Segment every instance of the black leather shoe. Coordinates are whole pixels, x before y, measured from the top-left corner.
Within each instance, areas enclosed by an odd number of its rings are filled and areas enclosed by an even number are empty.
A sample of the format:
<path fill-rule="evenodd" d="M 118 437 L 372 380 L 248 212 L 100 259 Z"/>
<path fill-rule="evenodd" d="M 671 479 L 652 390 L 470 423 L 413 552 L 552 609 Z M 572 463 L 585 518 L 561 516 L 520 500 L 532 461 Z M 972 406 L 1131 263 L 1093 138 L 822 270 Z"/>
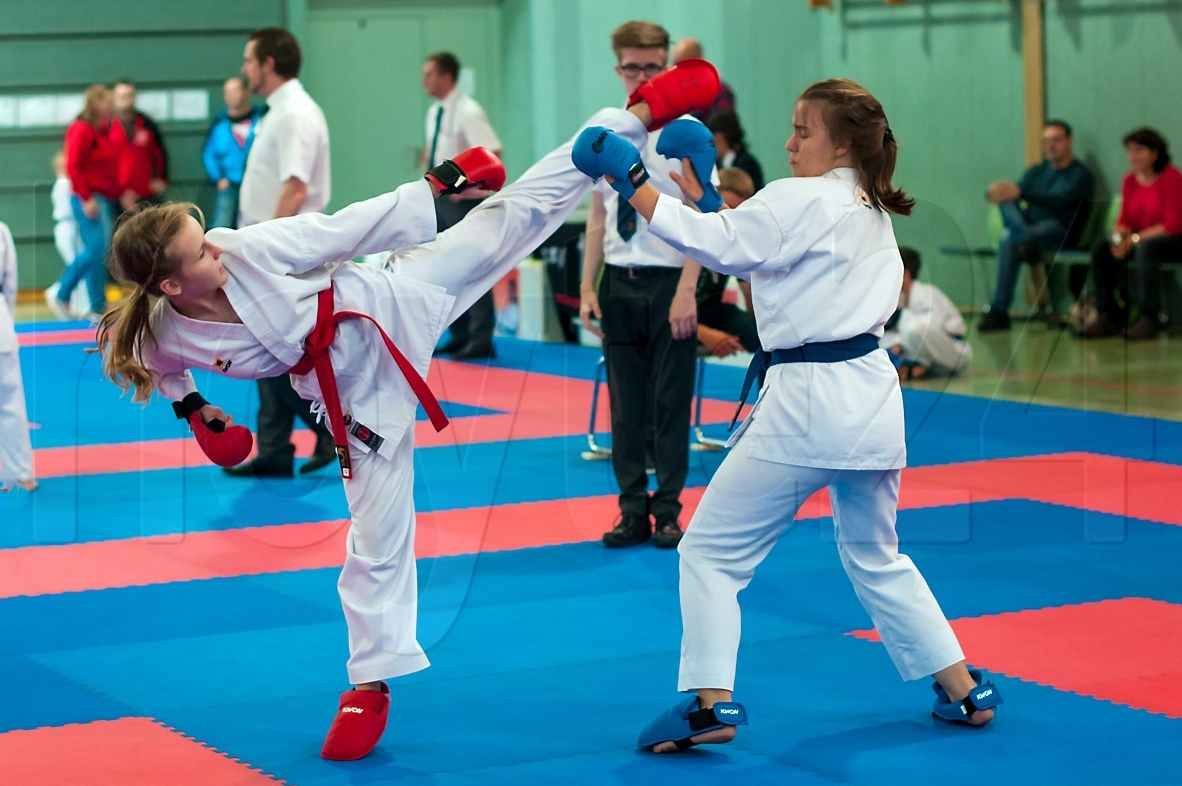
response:
<path fill-rule="evenodd" d="M 981 333 L 1009 330 L 1011 326 L 1010 318 L 1008 314 L 1002 311 L 990 310 L 982 314 L 977 324 L 977 331 Z"/>
<path fill-rule="evenodd" d="M 683 532 L 679 522 L 676 518 L 662 518 L 657 521 L 653 542 L 654 547 L 664 549 L 676 548 L 683 536 Z"/>
<path fill-rule="evenodd" d="M 492 359 L 496 359 L 496 352 L 494 346 L 490 345 L 482 347 L 471 345 L 462 348 L 454 352 L 451 357 L 452 360 L 462 361 L 469 360 Z"/>
<path fill-rule="evenodd" d="M 315 451 L 309 459 L 302 464 L 298 470 L 300 474 L 307 474 L 318 470 L 336 461 L 337 457 L 335 448 L 330 452 L 326 452 L 319 450 Z"/>
<path fill-rule="evenodd" d="M 254 477 L 289 478 L 293 477 L 292 465 L 288 463 L 285 467 L 269 462 L 260 462 L 257 458 L 233 467 L 222 468 L 224 472 L 233 477 Z"/>
<path fill-rule="evenodd" d="M 631 514 L 624 514 L 618 524 L 609 532 L 603 534 L 603 544 L 609 548 L 618 548 L 630 546 L 645 542 L 652 536 L 651 522 L 647 515 Z"/>

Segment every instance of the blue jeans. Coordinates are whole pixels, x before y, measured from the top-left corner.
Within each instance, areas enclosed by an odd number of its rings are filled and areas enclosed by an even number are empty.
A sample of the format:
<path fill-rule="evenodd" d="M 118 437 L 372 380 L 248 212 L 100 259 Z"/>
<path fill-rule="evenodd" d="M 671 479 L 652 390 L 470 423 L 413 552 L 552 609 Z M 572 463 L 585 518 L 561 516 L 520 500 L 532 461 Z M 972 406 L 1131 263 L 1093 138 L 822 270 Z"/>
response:
<path fill-rule="evenodd" d="M 1056 252 L 1060 250 L 1068 229 L 1052 219 L 1031 223 L 1013 201 L 999 204 L 1004 228 L 999 242 L 998 255 L 999 266 L 997 287 L 990 308 L 995 311 L 1008 312 L 1012 303 L 1022 260 L 1018 252 L 1018 246 L 1025 243 L 1034 243 L 1044 251 Z"/>
<path fill-rule="evenodd" d="M 216 194 L 213 213 L 209 228 L 220 227 L 237 228 L 240 185 L 231 183 L 225 190 L 218 190 Z"/>
<path fill-rule="evenodd" d="M 82 200 L 76 195 L 71 195 L 72 211 L 77 222 L 82 243 L 82 249 L 62 273 L 59 283 L 58 299 L 68 304 L 74 290 L 81 281 L 86 280 L 91 312 L 102 313 L 106 305 L 105 290 L 107 279 L 106 257 L 111 241 L 114 213 L 114 207 L 108 199 L 95 194 L 94 198 L 99 208 L 99 215 L 93 219 L 85 215 L 82 208 Z"/>

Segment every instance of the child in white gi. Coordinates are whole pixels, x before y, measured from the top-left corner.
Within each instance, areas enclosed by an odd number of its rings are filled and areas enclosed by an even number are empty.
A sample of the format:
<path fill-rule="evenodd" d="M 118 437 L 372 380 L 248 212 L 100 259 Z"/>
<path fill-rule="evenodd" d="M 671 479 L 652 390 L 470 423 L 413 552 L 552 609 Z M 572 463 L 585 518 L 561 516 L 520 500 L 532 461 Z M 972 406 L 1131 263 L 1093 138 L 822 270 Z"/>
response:
<path fill-rule="evenodd" d="M 330 759 L 360 759 L 377 744 L 389 709 L 385 680 L 420 670 L 430 665 L 416 638 L 416 569 L 414 556 L 413 425 L 418 397 L 412 387 L 416 375 L 425 377 L 435 344 L 449 323 L 556 230 L 589 191 L 591 182 L 571 166 L 569 143 L 539 161 L 516 182 L 479 206 L 455 227 L 435 237 L 434 188 L 424 181 L 407 184 L 388 194 L 346 207 L 332 216 L 311 213 L 237 229 L 203 229 L 184 204 L 150 208 L 126 222 L 116 233 L 112 259 L 119 278 L 136 285 L 130 296 L 110 307 L 102 319 L 99 339 L 106 375 L 143 401 L 155 390 L 179 403 L 178 414 L 233 424 L 226 414 L 197 396 L 189 368 L 212 368 L 235 378 L 252 379 L 285 373 L 304 360 L 306 339 L 325 326 L 317 301 L 330 286 L 334 312 L 351 311 L 373 318 L 414 368 L 400 371 L 375 325 L 357 317 L 340 321 L 328 351 L 348 425 L 349 480 L 344 485 L 352 519 L 339 589 L 349 632 L 348 680 L 358 687 L 345 693 L 321 755 Z M 634 144 L 644 146 L 651 117 L 646 102 L 627 110 L 603 109 L 591 122 L 609 125 Z M 331 412 L 334 406 L 318 368 L 316 375 L 292 376 L 297 392 Z M 339 261 L 392 248 L 399 249 L 382 268 Z M 465 169 L 468 182 L 480 182 L 477 175 Z"/>
<path fill-rule="evenodd" d="M 14 319 L 17 285 L 16 253 L 11 233 L 6 224 L 0 221 L 0 490 L 8 491 L 15 486 L 31 492 L 38 487 L 33 470 L 33 461 Z"/>
<path fill-rule="evenodd" d="M 966 370 L 972 358 L 972 348 L 966 339 L 966 325 L 960 312 L 952 301 L 936 286 L 918 281 L 922 262 L 917 250 L 901 246 L 900 251 L 904 270 L 898 310 L 885 327 L 880 346 L 888 350 L 902 380 L 922 379 L 927 376 L 948 376 Z"/>
<path fill-rule="evenodd" d="M 71 205 L 73 190 L 66 171 L 64 152 L 59 150 L 52 158 L 52 165 L 55 177 L 51 192 L 52 215 L 54 220 L 54 245 L 66 267 L 72 264 L 83 247 L 81 235 Z M 89 308 L 89 298 L 86 281 L 81 281 L 75 289 L 70 301 L 71 310 L 79 314 L 87 312 Z M 59 284 L 55 283 L 49 288 L 51 293 L 56 296 Z"/>
<path fill-rule="evenodd" d="M 680 545 L 680 591 L 684 630 L 678 689 L 697 693 L 660 717 L 641 734 L 640 745 L 664 753 L 700 743 L 727 743 L 746 720 L 746 710 L 732 699 L 740 632 L 739 595 L 806 499 L 821 488 L 829 488 L 839 554 L 844 567 L 903 679 L 936 678 L 938 702 L 933 714 L 979 726 L 991 720 L 999 695 L 968 670 L 956 637 L 915 564 L 899 552 L 895 527 L 899 482 L 906 458 L 902 399 L 896 370 L 877 342 L 897 303 L 903 271 L 889 213 L 909 215 L 914 201 L 890 184 L 898 148 L 879 101 L 851 80 L 830 80 L 810 86 L 795 104 L 792 136 L 786 144 L 794 177 L 773 182 L 737 209 L 703 214 L 644 183 L 630 158 L 613 165 L 622 156 L 610 133 L 594 138 L 602 156 L 577 143 L 575 160 L 589 175 L 613 175 L 615 186 L 649 222 L 649 231 L 710 269 L 726 274 L 749 274 L 767 376 L 753 411 L 728 442 L 731 450 L 712 479 Z M 702 205 L 703 189 L 689 167 L 684 178 L 676 178 L 690 200 Z"/>

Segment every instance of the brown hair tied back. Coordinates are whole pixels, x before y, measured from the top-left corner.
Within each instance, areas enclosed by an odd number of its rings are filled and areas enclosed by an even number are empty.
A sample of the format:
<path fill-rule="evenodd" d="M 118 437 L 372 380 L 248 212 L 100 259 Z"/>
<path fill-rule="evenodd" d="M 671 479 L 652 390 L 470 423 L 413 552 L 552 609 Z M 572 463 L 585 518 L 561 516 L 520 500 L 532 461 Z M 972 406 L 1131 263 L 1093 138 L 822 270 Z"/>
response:
<path fill-rule="evenodd" d="M 871 93 L 855 81 L 848 79 L 831 79 L 813 84 L 804 91 L 798 100 L 804 102 L 816 102 L 830 138 L 836 143 L 848 145 L 855 162 L 861 184 L 873 206 L 898 215 L 910 215 L 915 202 L 901 189 L 895 188 L 891 182 L 897 159 L 898 143 L 888 124 L 883 107 Z"/>
<path fill-rule="evenodd" d="M 145 342 L 155 342 L 151 329 L 151 314 L 155 298 L 161 296 L 160 283 L 177 272 L 180 263 L 168 254 L 168 248 L 194 212 L 204 229 L 204 220 L 200 210 L 192 203 L 171 203 L 147 208 L 122 220 L 114 234 L 108 265 L 115 278 L 131 288 L 127 296 L 110 304 L 100 319 L 98 330 L 98 351 L 102 353 L 104 375 L 124 391 L 134 388 L 133 401 L 146 402 L 155 389 L 155 379 L 144 365 L 141 349 Z"/>

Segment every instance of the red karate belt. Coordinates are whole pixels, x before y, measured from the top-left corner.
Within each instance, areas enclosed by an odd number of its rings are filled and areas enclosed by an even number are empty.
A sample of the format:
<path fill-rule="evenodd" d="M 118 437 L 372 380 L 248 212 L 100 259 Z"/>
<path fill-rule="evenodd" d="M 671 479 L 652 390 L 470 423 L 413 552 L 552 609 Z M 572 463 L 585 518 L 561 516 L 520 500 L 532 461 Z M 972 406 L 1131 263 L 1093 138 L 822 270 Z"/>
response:
<path fill-rule="evenodd" d="M 334 311 L 334 291 L 331 283 L 329 287 L 319 292 L 315 326 L 304 341 L 305 353 L 299 362 L 288 371 L 292 374 L 303 375 L 315 371 L 327 411 L 343 479 L 351 479 L 351 463 L 347 442 L 348 429 L 344 417 L 335 374 L 328 351 L 336 337 L 337 325 L 346 318 L 363 318 L 374 324 L 384 341 L 387 349 L 425 410 L 436 431 L 441 431 L 449 423 L 436 398 L 423 378 L 395 345 L 379 323 L 371 315 L 354 311 Z"/>

